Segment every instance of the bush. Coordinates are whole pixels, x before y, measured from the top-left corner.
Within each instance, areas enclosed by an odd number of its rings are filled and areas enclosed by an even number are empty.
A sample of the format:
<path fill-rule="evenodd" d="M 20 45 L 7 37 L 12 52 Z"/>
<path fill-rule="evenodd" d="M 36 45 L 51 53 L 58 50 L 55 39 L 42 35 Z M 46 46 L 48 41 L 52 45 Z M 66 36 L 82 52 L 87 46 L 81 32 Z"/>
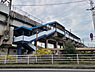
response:
<path fill-rule="evenodd" d="M 74 46 L 71 41 L 67 41 L 65 44 L 64 48 L 63 46 L 64 51 L 61 53 L 66 54 L 78 54 L 78 52 Z"/>
<path fill-rule="evenodd" d="M 46 49 L 37 50 L 37 54 L 35 53 L 33 54 L 37 56 L 40 55 L 46 55 L 54 53 L 48 49 L 50 48 Z"/>

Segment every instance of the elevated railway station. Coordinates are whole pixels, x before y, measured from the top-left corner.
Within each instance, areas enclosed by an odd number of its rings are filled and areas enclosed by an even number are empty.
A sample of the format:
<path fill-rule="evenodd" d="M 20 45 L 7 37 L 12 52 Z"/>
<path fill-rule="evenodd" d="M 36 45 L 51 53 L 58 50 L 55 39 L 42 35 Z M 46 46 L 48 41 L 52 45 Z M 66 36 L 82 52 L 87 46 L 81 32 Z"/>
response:
<path fill-rule="evenodd" d="M 66 41 L 71 40 L 74 46 L 78 48 L 79 47 L 85 47 L 85 46 L 81 41 L 81 39 L 74 34 L 69 31 L 63 26 L 65 24 L 61 24 L 55 21 L 45 24 L 42 24 L 27 17 L 22 14 L 18 13 L 14 11 L 11 11 L 10 15 L 11 19 L 10 17 L 9 31 L 5 30 L 7 29 L 7 18 L 9 14 L 9 7 L 2 3 L 0 3 L 0 30 L 1 28 L 0 33 L 0 55 L 3 54 L 16 54 L 21 55 L 27 53 L 25 54 L 30 54 L 34 51 L 36 50 L 37 45 L 37 41 L 44 43 L 45 43 L 45 47 L 43 47 L 47 49 L 49 47 L 47 43 L 52 44 L 54 45 L 54 49 L 56 49 L 58 46 L 59 45 L 61 49 L 62 47 Z M 13 44 L 17 45 L 17 47 L 15 47 L 14 49 Z M 31 43 L 35 42 L 34 43 L 34 44 Z"/>
<path fill-rule="evenodd" d="M 34 41 L 37 41 L 45 43 L 45 48 L 48 48 L 48 43 L 53 44 L 55 49 L 56 47 L 57 49 L 58 44 L 59 45 L 61 49 L 61 46 L 64 46 L 64 43 L 69 40 L 73 40 L 72 41 L 75 47 L 83 47 L 83 45 L 80 41 L 80 38 L 71 33 L 66 30 L 65 27 L 64 27 L 60 24 L 58 22 L 54 21 L 55 22 L 52 22 L 42 25 L 30 28 L 24 27 L 25 26 L 19 27 L 14 29 L 14 43 L 18 45 L 18 54 L 21 54 L 21 51 L 22 47 L 26 49 L 27 47 L 29 51 L 35 51 L 36 49 L 36 47 L 34 47 L 38 45 L 34 45 L 30 44 L 31 43 Z M 69 32 L 70 34 L 68 34 Z M 71 34 L 71 36 L 69 35 Z M 29 43 L 30 45 L 28 45 Z"/>

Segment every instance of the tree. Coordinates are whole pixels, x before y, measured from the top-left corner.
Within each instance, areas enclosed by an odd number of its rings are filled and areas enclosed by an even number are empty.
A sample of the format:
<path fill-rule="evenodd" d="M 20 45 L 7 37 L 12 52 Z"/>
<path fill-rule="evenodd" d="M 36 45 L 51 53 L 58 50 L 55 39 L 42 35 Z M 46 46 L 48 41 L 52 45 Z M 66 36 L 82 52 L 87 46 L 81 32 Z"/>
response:
<path fill-rule="evenodd" d="M 64 51 L 61 53 L 66 54 L 78 54 L 78 52 L 70 40 L 66 42 L 64 48 L 63 46 Z"/>

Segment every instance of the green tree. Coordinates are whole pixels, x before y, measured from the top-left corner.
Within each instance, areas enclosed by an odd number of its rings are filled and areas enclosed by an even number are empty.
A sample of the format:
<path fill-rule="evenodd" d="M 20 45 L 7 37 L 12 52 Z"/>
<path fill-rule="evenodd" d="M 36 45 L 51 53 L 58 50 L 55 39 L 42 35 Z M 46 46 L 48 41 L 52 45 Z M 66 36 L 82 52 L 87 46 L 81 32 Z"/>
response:
<path fill-rule="evenodd" d="M 78 54 L 78 52 L 70 40 L 66 42 L 64 48 L 63 46 L 64 51 L 61 53 L 66 54 Z"/>

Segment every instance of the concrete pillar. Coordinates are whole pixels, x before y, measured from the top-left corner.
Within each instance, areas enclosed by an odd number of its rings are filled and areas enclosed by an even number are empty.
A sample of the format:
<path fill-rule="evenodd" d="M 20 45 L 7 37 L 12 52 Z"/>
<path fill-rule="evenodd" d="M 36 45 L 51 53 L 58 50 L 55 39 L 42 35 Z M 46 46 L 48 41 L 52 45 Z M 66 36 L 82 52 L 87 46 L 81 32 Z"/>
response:
<path fill-rule="evenodd" d="M 36 41 L 34 41 L 34 46 L 36 46 Z"/>
<path fill-rule="evenodd" d="M 22 53 L 22 45 L 17 45 L 17 55 L 21 55 Z"/>
<path fill-rule="evenodd" d="M 46 40 L 45 43 L 45 49 L 49 48 L 48 47 L 48 40 Z"/>
<path fill-rule="evenodd" d="M 61 44 L 60 47 L 61 49 Z"/>
<path fill-rule="evenodd" d="M 56 54 L 58 55 L 59 53 L 58 49 Z"/>
<path fill-rule="evenodd" d="M 54 45 L 54 48 L 58 48 L 58 43 L 57 41 Z"/>
<path fill-rule="evenodd" d="M 63 47 L 65 47 L 65 43 L 63 41 Z"/>
<path fill-rule="evenodd" d="M 55 49 L 54 52 L 53 50 L 54 54 L 56 53 Z"/>
<path fill-rule="evenodd" d="M 10 48 L 8 48 L 8 56 L 10 52 Z"/>
<path fill-rule="evenodd" d="M 58 51 L 57 49 L 57 55 L 61 54 L 60 53 L 59 49 Z"/>
<path fill-rule="evenodd" d="M 5 48 L 0 48 L 0 55 L 8 55 L 8 48 L 7 48 L 3 47 Z"/>

